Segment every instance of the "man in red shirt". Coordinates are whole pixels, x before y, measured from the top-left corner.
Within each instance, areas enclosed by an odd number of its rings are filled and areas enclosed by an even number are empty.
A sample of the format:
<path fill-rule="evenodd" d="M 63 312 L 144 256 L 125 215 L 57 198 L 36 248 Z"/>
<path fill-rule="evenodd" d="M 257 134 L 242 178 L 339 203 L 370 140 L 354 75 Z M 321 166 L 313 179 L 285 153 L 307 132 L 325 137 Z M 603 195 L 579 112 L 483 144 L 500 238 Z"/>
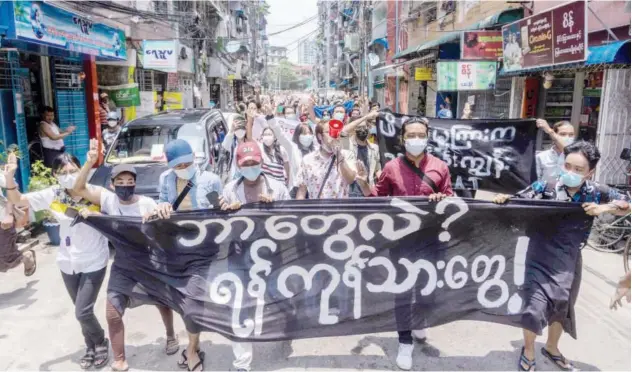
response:
<path fill-rule="evenodd" d="M 428 196 L 431 201 L 438 201 L 448 196 L 453 196 L 450 173 L 447 164 L 438 158 L 425 152 L 428 142 L 429 123 L 427 119 L 413 116 L 402 125 L 402 138 L 406 151 L 405 155 L 386 163 L 377 183 L 374 187 L 370 187 L 367 181 L 367 172 L 361 161 L 357 163 L 357 173 L 356 180 L 365 196 Z M 395 297 L 396 307 L 395 317 L 399 328 L 405 331 L 398 331 L 399 337 L 399 348 L 396 362 L 399 368 L 409 371 L 412 367 L 413 332 L 405 329 L 410 325 L 411 315 L 411 305 L 413 301 L 413 294 L 411 292 Z M 405 255 L 405 252 L 391 252 L 391 259 L 395 262 L 399 261 L 397 255 Z M 424 330 L 415 331 L 415 337 L 422 340 L 426 337 Z"/>

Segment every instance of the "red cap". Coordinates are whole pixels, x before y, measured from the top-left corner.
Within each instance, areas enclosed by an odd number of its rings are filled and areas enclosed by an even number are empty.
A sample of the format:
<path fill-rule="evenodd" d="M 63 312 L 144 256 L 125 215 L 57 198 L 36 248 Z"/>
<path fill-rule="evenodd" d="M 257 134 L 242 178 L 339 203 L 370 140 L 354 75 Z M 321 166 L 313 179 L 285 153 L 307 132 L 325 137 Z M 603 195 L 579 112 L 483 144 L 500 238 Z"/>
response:
<path fill-rule="evenodd" d="M 259 164 L 263 163 L 262 162 L 262 156 L 261 151 L 259 145 L 255 142 L 250 141 L 239 144 L 236 151 L 236 159 L 238 167 L 242 167 L 244 162 L 248 161 L 253 160 Z"/>

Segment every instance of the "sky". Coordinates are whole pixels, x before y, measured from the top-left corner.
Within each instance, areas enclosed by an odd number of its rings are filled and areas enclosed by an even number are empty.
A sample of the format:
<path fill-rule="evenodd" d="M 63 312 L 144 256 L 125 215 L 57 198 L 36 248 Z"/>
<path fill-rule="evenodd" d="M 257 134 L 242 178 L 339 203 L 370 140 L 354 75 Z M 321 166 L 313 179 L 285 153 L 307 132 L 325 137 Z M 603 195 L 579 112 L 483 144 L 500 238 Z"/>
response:
<path fill-rule="evenodd" d="M 267 33 L 269 34 L 289 28 L 313 16 L 317 15 L 317 0 L 266 0 L 270 7 L 270 13 L 267 17 Z M 318 28 L 318 20 L 316 18 L 306 24 L 275 36 L 269 36 L 270 46 L 286 46 L 288 49 L 288 58 L 291 62 L 298 63 L 298 44 L 297 40 L 302 38 Z M 309 38 L 313 40 L 316 36 L 315 32 Z"/>

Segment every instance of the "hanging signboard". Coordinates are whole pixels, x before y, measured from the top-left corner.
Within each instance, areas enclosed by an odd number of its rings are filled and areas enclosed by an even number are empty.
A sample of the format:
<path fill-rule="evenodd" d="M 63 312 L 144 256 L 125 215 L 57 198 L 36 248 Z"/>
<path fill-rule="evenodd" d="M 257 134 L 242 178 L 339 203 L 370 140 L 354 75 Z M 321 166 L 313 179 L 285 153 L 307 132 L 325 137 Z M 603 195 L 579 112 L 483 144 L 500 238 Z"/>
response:
<path fill-rule="evenodd" d="M 138 85 L 134 83 L 130 84 L 126 84 L 117 86 L 99 86 L 99 88 L 107 91 L 110 98 L 114 103 L 118 107 L 129 107 L 140 106 L 141 102 Z"/>
<path fill-rule="evenodd" d="M 432 75 L 432 69 L 430 68 L 422 67 L 419 67 L 415 68 L 415 80 L 418 81 L 426 81 L 433 80 Z"/>
<path fill-rule="evenodd" d="M 9 9 L 13 11 L 13 19 L 16 27 L 9 27 L 9 33 L 5 36 L 10 39 L 16 39 L 51 46 L 70 51 L 113 59 L 126 60 L 127 56 L 124 31 L 102 24 L 92 22 L 91 20 L 56 7 L 47 2 L 36 1 L 14 1 Z"/>
<path fill-rule="evenodd" d="M 545 66 L 585 61 L 587 54 L 586 2 L 582 1 L 575 1 L 549 10 L 504 26 L 502 30 L 503 40 L 503 58 L 505 71 L 513 71 Z"/>
<path fill-rule="evenodd" d="M 438 91 L 465 91 L 494 89 L 496 81 L 496 69 L 497 65 L 495 61 L 445 61 L 437 63 L 437 73 Z"/>
<path fill-rule="evenodd" d="M 163 95 L 164 102 L 165 104 L 165 108 L 168 110 L 182 109 L 184 108 L 183 101 L 183 94 L 180 92 L 164 92 Z"/>
<path fill-rule="evenodd" d="M 178 63 L 177 42 L 176 40 L 144 40 L 143 43 L 142 53 L 143 57 L 143 69 L 150 69 L 172 73 L 177 72 Z"/>
<path fill-rule="evenodd" d="M 496 60 L 502 56 L 503 39 L 502 38 L 502 31 L 482 31 L 466 31 L 462 33 L 461 46 L 461 59 L 474 60 Z"/>

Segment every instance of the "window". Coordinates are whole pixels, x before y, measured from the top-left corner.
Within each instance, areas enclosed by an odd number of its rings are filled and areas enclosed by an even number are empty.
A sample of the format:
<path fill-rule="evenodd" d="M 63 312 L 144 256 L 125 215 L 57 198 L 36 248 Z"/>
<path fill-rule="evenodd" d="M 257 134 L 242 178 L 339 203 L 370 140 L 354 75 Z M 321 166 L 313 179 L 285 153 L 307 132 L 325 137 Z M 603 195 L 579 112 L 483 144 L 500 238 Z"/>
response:
<path fill-rule="evenodd" d="M 164 0 L 155 0 L 153 1 L 154 7 L 154 12 L 160 14 L 167 14 L 168 12 L 168 2 Z"/>
<path fill-rule="evenodd" d="M 124 127 L 112 146 L 106 160 L 108 164 L 131 163 L 145 163 L 149 162 L 160 163 L 165 163 L 166 159 L 164 156 L 164 146 L 170 141 L 175 139 L 180 126 L 148 126 L 144 127 Z"/>

